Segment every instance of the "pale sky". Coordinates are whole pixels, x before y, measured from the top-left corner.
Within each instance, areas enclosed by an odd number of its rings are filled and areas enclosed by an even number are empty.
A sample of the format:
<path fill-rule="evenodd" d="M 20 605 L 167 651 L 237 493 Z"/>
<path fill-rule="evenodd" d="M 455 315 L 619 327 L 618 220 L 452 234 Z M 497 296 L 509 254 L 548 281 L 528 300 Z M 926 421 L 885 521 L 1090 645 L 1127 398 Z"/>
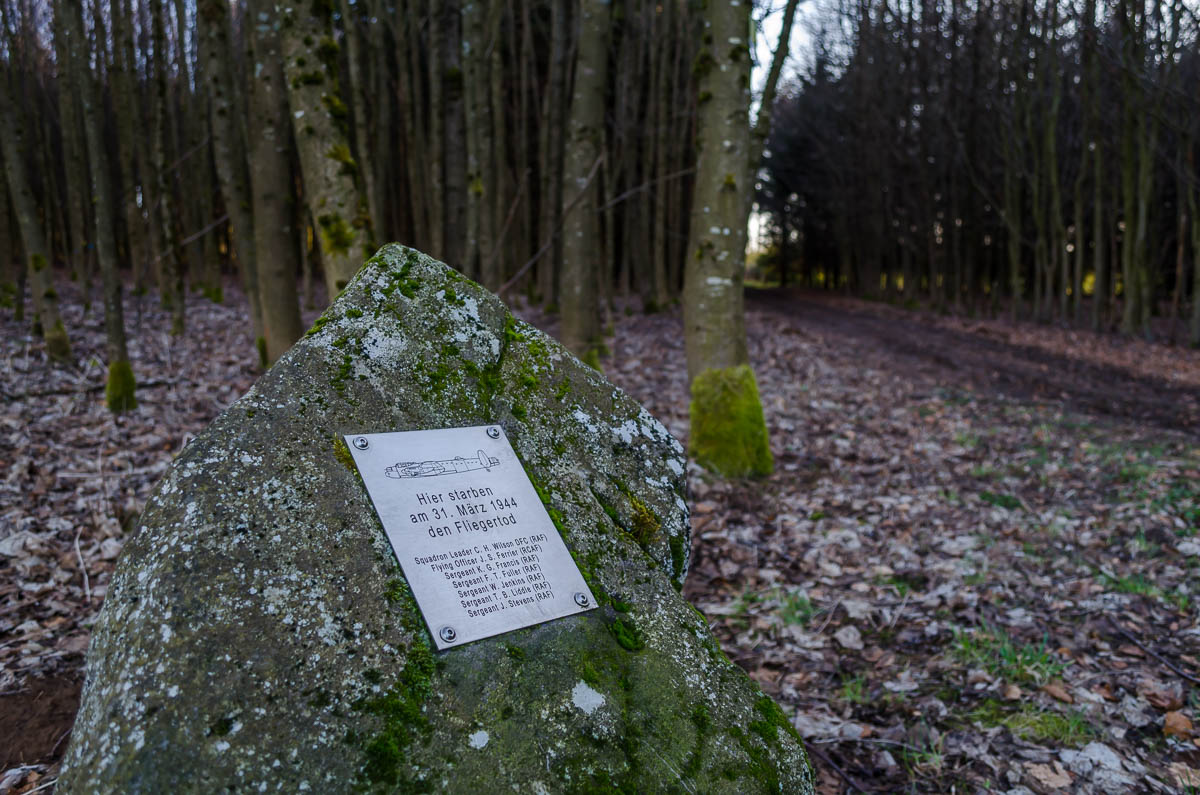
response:
<path fill-rule="evenodd" d="M 770 10 L 762 21 L 760 32 L 755 38 L 755 65 L 752 75 L 752 84 L 756 95 L 761 92 L 781 31 L 785 0 L 770 0 Z M 814 3 L 802 1 L 792 27 L 788 60 L 781 75 L 780 88 L 806 69 L 811 56 L 810 44 L 811 40 L 805 19 L 814 11 Z M 747 259 L 760 249 L 760 220 L 756 212 L 752 212 L 749 218 Z M 757 110 L 757 98 L 753 103 L 753 110 Z"/>

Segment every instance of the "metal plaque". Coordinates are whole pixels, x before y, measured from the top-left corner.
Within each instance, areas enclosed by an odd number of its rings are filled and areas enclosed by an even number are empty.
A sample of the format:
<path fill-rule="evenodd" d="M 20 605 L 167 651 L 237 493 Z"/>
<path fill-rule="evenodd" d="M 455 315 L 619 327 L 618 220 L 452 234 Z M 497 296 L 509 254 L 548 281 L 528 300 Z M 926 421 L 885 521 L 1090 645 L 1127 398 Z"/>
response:
<path fill-rule="evenodd" d="M 500 426 L 479 426 L 434 430 L 348 435 L 344 437 L 394 550 L 439 650 L 595 608 L 594 598 Z"/>

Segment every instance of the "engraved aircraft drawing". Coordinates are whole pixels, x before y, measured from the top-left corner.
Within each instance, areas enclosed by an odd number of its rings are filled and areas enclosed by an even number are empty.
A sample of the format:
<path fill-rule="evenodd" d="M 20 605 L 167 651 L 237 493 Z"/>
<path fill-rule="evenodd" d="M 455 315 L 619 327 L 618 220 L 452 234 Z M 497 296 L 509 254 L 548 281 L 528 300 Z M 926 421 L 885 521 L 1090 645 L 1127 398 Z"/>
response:
<path fill-rule="evenodd" d="M 489 471 L 494 466 L 499 464 L 498 458 L 490 457 L 482 450 L 478 450 L 476 457 L 472 458 L 457 457 L 447 460 L 435 460 L 416 462 L 398 462 L 392 466 L 385 469 L 386 476 L 395 479 L 428 477 L 465 472 L 482 469 Z"/>

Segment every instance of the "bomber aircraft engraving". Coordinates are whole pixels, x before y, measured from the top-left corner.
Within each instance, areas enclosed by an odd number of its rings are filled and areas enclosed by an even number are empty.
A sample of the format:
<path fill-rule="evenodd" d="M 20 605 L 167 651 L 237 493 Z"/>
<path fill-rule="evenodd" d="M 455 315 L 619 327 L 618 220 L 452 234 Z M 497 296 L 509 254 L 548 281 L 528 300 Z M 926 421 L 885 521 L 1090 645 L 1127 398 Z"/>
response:
<path fill-rule="evenodd" d="M 490 472 L 492 467 L 500 465 L 498 458 L 488 456 L 483 450 L 478 450 L 476 458 L 466 458 L 459 456 L 452 459 L 415 462 L 399 462 L 385 469 L 386 476 L 395 479 L 429 477 L 467 472 L 482 469 Z"/>

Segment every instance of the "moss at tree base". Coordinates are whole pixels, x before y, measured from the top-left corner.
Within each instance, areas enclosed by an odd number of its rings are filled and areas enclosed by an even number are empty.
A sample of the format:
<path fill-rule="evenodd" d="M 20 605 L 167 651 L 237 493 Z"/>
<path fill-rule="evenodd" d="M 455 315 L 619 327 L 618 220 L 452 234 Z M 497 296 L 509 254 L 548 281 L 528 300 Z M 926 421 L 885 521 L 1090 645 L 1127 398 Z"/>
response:
<path fill-rule="evenodd" d="M 704 370 L 694 381 L 691 388 L 689 452 L 697 463 L 726 477 L 759 477 L 769 475 L 773 470 L 773 462 L 760 398 L 753 371 L 747 364 L 734 367 Z"/>
<path fill-rule="evenodd" d="M 118 360 L 110 363 L 108 377 L 105 390 L 106 403 L 110 411 L 114 413 L 119 413 L 136 408 L 137 403 L 135 395 L 136 381 L 132 368 L 128 360 Z"/>
<path fill-rule="evenodd" d="M 69 361 L 71 357 L 71 347 L 67 333 L 61 321 L 58 321 L 54 327 L 46 332 L 44 339 L 46 344 L 47 352 L 51 359 L 58 361 Z"/>

